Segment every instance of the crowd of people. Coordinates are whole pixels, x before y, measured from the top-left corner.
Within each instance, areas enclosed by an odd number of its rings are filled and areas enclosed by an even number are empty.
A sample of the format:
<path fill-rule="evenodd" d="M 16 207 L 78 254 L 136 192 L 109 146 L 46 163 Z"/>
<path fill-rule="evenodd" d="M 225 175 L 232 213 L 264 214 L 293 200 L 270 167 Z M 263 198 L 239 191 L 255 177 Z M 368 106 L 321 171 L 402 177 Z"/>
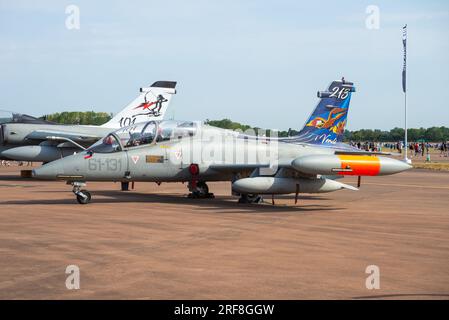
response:
<path fill-rule="evenodd" d="M 409 142 L 408 147 L 410 156 L 423 156 L 429 154 L 432 148 L 434 150 L 440 151 L 440 156 L 445 157 L 449 157 L 449 141 L 444 141 L 440 143 L 420 142 Z M 385 149 L 393 150 L 397 152 L 402 153 L 404 148 L 404 142 L 357 142 L 351 141 L 350 145 L 355 147 L 361 150 L 373 152 L 381 152 Z"/>
<path fill-rule="evenodd" d="M 440 156 L 442 156 L 449 157 L 449 141 L 445 141 L 447 142 L 443 142 L 439 144 L 438 144 L 436 148 L 439 150 L 440 150 Z"/>

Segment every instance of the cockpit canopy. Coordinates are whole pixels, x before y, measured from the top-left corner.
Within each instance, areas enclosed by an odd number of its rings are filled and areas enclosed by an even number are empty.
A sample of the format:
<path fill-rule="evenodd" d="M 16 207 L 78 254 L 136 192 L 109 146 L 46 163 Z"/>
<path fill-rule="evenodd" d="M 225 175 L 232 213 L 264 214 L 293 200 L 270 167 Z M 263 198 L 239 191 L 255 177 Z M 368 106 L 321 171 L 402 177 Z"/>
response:
<path fill-rule="evenodd" d="M 16 113 L 10 111 L 4 110 L 0 110 L 0 124 L 13 123 L 22 123 L 43 124 L 56 124 L 53 122 L 47 121 L 43 119 L 34 117 L 29 115 Z"/>
<path fill-rule="evenodd" d="M 152 144 L 164 141 L 177 140 L 187 137 L 192 137 L 197 133 L 199 123 L 191 121 L 185 121 L 165 120 L 163 121 L 152 121 L 140 123 L 119 129 L 117 131 L 113 132 L 90 147 L 88 150 L 92 152 L 103 153 L 108 153 L 120 151 L 124 149 L 131 148 L 139 146 Z"/>

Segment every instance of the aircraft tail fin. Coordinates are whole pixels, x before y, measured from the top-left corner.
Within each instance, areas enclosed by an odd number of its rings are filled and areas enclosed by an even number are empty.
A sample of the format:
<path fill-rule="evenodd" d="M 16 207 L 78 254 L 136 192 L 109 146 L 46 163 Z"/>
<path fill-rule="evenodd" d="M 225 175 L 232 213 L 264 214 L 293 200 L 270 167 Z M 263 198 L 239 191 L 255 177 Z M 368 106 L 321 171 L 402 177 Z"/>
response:
<path fill-rule="evenodd" d="M 348 82 L 343 78 L 340 80 L 336 80 L 331 83 L 326 91 L 319 91 L 317 94 L 319 100 L 318 104 L 306 122 L 304 126 L 294 138 L 305 143 L 331 145 L 337 143 L 342 142 L 345 129 L 351 96 L 352 92 L 355 92 L 355 88 L 352 82 Z"/>
<path fill-rule="evenodd" d="M 133 124 L 150 120 L 162 120 L 172 97 L 176 92 L 175 88 L 176 86 L 176 82 L 170 81 L 156 81 L 149 87 L 140 88 L 140 93 L 138 97 L 126 106 L 123 110 L 118 113 L 108 122 L 102 125 L 102 127 L 113 128 L 119 128 L 131 125 Z"/>

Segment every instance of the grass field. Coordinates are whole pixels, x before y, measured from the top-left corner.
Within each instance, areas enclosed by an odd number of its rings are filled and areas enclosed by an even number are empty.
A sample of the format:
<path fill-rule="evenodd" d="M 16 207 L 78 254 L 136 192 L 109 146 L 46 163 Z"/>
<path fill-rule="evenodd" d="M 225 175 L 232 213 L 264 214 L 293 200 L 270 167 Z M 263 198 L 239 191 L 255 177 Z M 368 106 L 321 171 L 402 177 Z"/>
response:
<path fill-rule="evenodd" d="M 412 163 L 414 168 L 423 169 L 428 169 L 442 171 L 449 171 L 449 162 L 414 162 Z"/>

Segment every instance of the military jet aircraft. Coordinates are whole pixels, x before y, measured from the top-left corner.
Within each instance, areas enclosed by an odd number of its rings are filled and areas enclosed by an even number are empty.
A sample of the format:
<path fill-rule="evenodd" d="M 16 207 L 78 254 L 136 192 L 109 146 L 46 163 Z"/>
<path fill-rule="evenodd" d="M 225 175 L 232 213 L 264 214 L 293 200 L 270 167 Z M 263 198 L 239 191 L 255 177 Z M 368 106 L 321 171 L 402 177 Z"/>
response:
<path fill-rule="evenodd" d="M 261 201 L 261 195 L 288 194 L 295 194 L 296 203 L 299 193 L 319 193 L 336 191 L 342 189 L 359 190 L 355 187 L 336 180 L 347 175 L 369 176 L 394 174 L 412 168 L 407 163 L 376 153 L 362 151 L 342 142 L 351 96 L 355 89 L 354 84 L 343 79 L 332 82 L 326 90 L 318 93 L 319 103 L 298 135 L 287 137 L 275 137 L 271 135 L 257 135 L 222 129 L 191 121 L 151 121 L 123 128 L 111 133 L 84 151 L 76 155 L 52 162 L 34 170 L 33 177 L 41 179 L 59 179 L 67 181 L 73 185 L 73 191 L 79 203 L 85 204 L 91 201 L 91 194 L 86 190 L 82 189 L 87 181 L 115 181 L 188 182 L 191 197 L 212 197 L 206 182 L 213 181 L 231 181 L 234 194 L 240 195 L 239 203 L 252 203 Z"/>
<path fill-rule="evenodd" d="M 0 117 L 0 160 L 7 160 L 49 162 L 70 155 L 83 150 L 113 130 L 151 119 L 156 120 L 163 118 L 175 89 L 176 82 L 168 81 L 157 81 L 149 87 L 141 88 L 139 96 L 125 107 L 122 111 L 117 114 L 108 122 L 101 126 L 85 125 L 63 125 L 39 119 L 26 115 L 14 114 L 9 118 Z"/>

